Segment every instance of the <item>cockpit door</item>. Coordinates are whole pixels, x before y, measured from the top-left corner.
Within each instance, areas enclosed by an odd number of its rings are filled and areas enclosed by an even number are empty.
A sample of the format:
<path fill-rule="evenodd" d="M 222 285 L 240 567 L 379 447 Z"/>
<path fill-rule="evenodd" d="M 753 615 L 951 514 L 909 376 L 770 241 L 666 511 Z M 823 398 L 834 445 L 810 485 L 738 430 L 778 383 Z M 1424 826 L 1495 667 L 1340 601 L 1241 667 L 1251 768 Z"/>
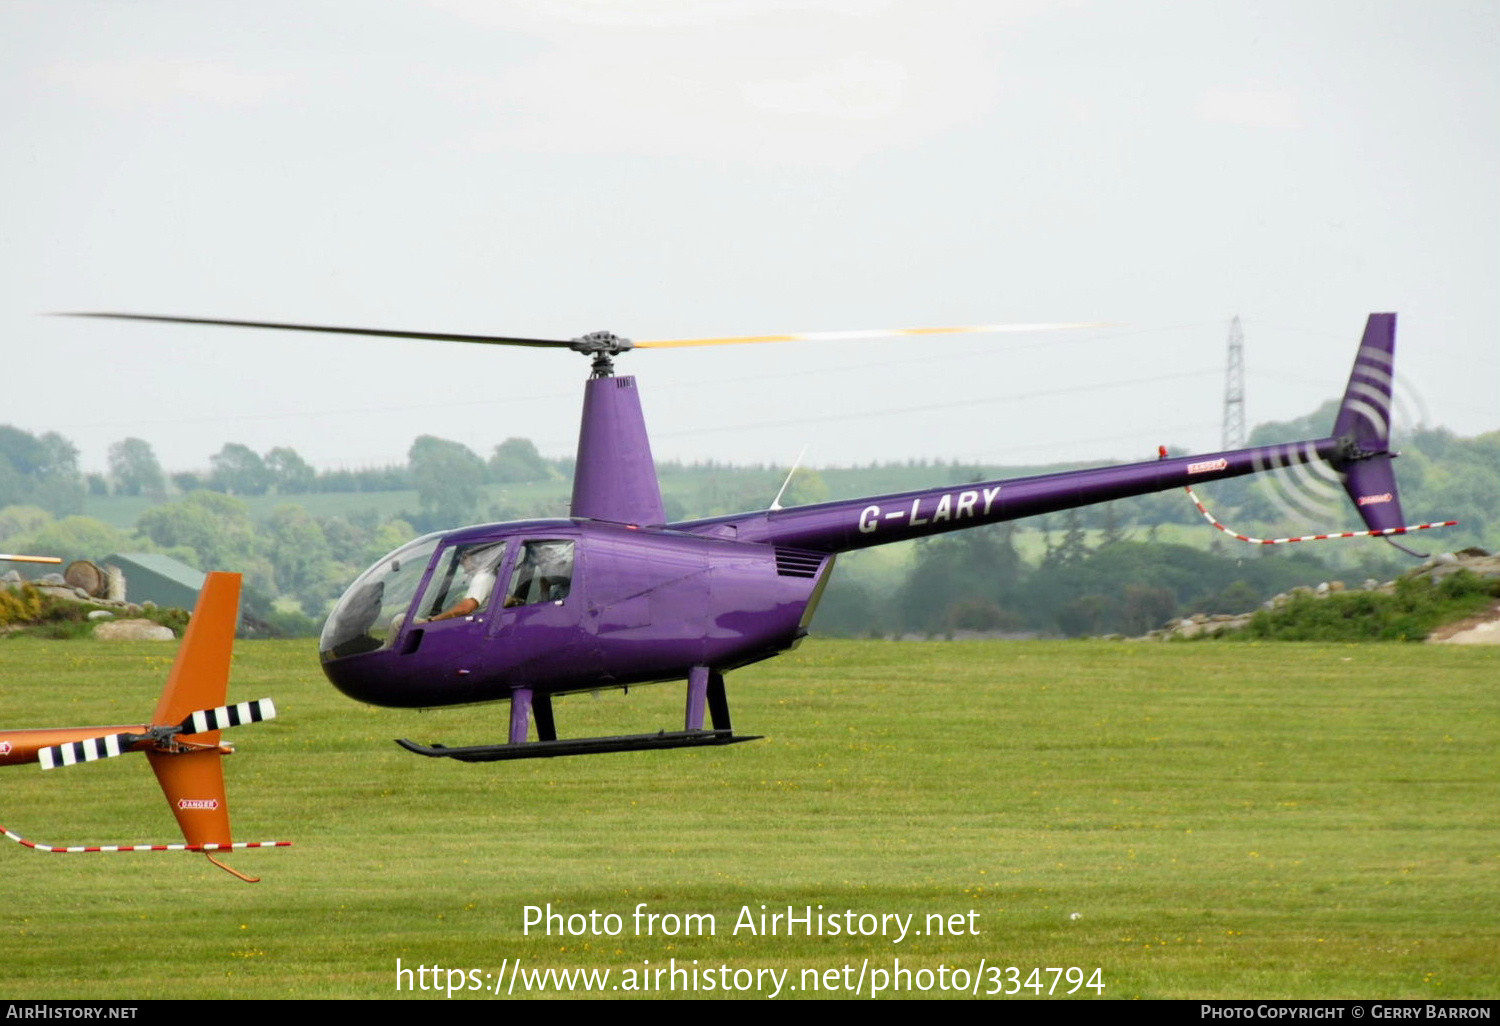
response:
<path fill-rule="evenodd" d="M 589 648 L 581 626 L 583 564 L 581 548 L 576 538 L 543 537 L 520 540 L 504 575 L 504 598 L 495 610 L 491 633 L 496 640 L 495 656 L 506 668 L 505 676 L 513 686 L 565 685 L 570 677 L 580 682 L 592 676 Z"/>
<path fill-rule="evenodd" d="M 505 540 L 447 546 L 439 552 L 425 586 L 408 613 L 409 623 L 397 643 L 399 651 L 407 654 L 440 652 L 460 676 L 480 675 L 486 663 L 486 639 L 490 620 L 499 605 L 497 582 L 502 572 L 507 549 Z"/>

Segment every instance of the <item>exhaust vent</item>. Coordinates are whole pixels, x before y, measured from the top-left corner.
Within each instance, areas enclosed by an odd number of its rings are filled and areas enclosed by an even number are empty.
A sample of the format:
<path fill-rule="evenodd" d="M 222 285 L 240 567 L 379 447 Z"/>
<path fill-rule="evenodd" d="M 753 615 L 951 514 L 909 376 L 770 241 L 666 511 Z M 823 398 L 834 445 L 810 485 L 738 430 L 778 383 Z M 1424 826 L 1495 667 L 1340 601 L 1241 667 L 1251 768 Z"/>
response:
<path fill-rule="evenodd" d="M 827 555 L 825 554 L 782 548 L 775 548 L 775 556 L 778 575 L 791 577 L 810 578 L 816 577 Z"/>

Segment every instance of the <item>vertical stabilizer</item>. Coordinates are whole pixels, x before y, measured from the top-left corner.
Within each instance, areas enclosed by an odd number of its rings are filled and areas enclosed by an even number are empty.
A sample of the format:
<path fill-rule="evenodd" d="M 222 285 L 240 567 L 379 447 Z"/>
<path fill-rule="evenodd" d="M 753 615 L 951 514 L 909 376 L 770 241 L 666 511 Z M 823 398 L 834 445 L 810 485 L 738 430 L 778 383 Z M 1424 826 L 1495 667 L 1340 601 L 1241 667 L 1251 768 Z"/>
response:
<path fill-rule="evenodd" d="M 1396 313 L 1371 313 L 1335 420 L 1333 435 L 1340 445 L 1340 457 L 1333 462 L 1344 476 L 1344 486 L 1364 522 L 1371 530 L 1390 530 L 1406 524 L 1389 452 L 1393 387 Z"/>
<path fill-rule="evenodd" d="M 1370 530 L 1387 531 L 1402 527 L 1407 523 L 1402 510 L 1400 496 L 1390 456 L 1382 454 L 1348 465 L 1345 469 L 1344 486 L 1365 524 Z"/>
<path fill-rule="evenodd" d="M 212 572 L 207 575 L 166 685 L 154 713 L 152 723 L 160 725 L 180 723 L 195 711 L 217 707 L 226 704 L 228 683 L 236 623 L 238 618 L 241 577 L 237 573 Z M 219 737 L 215 731 L 213 743 L 217 743 Z M 209 735 L 193 735 L 200 739 Z"/>
<path fill-rule="evenodd" d="M 1366 453 L 1384 453 L 1389 445 L 1392 397 L 1396 313 L 1376 313 L 1370 315 L 1335 422 L 1333 435 L 1342 441 L 1351 442 Z"/>
<path fill-rule="evenodd" d="M 235 626 L 238 619 L 241 576 L 234 573 L 215 572 L 208 574 L 153 718 L 154 725 L 179 724 L 196 712 L 226 704 Z M 189 845 L 231 844 L 230 826 L 220 748 L 220 731 L 214 730 L 178 737 L 180 744 L 202 746 L 201 750 L 182 753 L 146 752 L 172 811 Z"/>
<path fill-rule="evenodd" d="M 576 462 L 571 509 L 571 516 L 646 526 L 661 525 L 665 520 L 661 493 L 634 377 L 595 377 L 587 381 Z"/>
<path fill-rule="evenodd" d="M 217 744 L 210 748 L 182 753 L 167 753 L 149 750 L 146 754 L 173 814 L 188 844 L 194 846 L 214 845 L 227 849 L 232 845 L 229 813 L 222 767 L 223 755 Z M 196 742 L 207 735 L 193 735 L 181 740 Z"/>

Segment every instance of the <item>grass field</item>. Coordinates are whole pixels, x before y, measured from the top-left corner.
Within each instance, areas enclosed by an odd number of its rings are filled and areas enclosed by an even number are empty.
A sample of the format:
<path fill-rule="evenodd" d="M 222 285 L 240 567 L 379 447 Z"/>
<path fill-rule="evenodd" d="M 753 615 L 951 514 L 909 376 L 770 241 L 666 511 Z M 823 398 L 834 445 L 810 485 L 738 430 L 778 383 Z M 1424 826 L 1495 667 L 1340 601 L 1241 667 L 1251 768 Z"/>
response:
<path fill-rule="evenodd" d="M 728 678 L 737 727 L 768 739 L 730 748 L 477 765 L 420 759 L 389 743 L 399 735 L 452 744 L 500 740 L 505 705 L 423 713 L 364 708 L 324 683 L 310 643 L 240 642 L 231 698 L 276 697 L 280 719 L 231 732 L 240 752 L 226 764 L 239 839 L 294 839 L 295 848 L 242 853 L 228 861 L 265 881 L 246 886 L 191 854 L 50 855 L 7 844 L 0 853 L 6 955 L 0 962 L 0 998 L 398 998 L 396 969 L 438 966 L 461 984 L 512 971 L 598 969 L 628 987 L 651 969 L 730 971 L 690 996 L 718 996 L 759 970 L 786 971 L 780 996 L 808 997 L 813 974 L 851 966 L 839 986 L 900 981 L 939 997 L 938 979 L 1012 991 L 1008 967 L 1100 970 L 1104 998 L 1447 998 L 1500 996 L 1500 652 L 1477 647 L 1398 645 L 819 642 Z M 13 727 L 129 722 L 151 710 L 172 653 L 156 646 L 15 640 L 0 642 L 0 724 Z M 4 770 L 0 823 L 47 844 L 126 843 L 179 840 L 144 760 L 132 757 L 62 771 Z M 938 913 L 957 935 L 771 937 L 733 930 L 742 908 L 913 915 L 917 931 Z M 562 735 L 676 729 L 683 689 L 660 686 L 560 702 Z M 523 934 L 524 906 L 551 903 L 554 912 L 620 914 L 618 937 Z M 643 902 L 648 913 L 714 915 L 714 936 L 639 936 L 630 914 Z M 739 994 L 764 998 L 775 988 L 766 974 Z"/>

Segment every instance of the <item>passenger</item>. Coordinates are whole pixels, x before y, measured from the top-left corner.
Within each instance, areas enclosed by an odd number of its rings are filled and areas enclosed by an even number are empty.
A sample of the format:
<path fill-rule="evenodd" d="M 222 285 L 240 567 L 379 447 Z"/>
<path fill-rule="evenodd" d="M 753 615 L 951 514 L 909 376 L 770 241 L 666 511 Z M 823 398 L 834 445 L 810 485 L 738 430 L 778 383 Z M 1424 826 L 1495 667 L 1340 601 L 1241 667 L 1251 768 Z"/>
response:
<path fill-rule="evenodd" d="M 573 543 L 568 541 L 527 542 L 524 556 L 517 565 L 513 575 L 510 592 L 504 603 L 507 608 L 549 601 L 557 602 L 566 598 L 570 592 L 573 552 Z"/>

